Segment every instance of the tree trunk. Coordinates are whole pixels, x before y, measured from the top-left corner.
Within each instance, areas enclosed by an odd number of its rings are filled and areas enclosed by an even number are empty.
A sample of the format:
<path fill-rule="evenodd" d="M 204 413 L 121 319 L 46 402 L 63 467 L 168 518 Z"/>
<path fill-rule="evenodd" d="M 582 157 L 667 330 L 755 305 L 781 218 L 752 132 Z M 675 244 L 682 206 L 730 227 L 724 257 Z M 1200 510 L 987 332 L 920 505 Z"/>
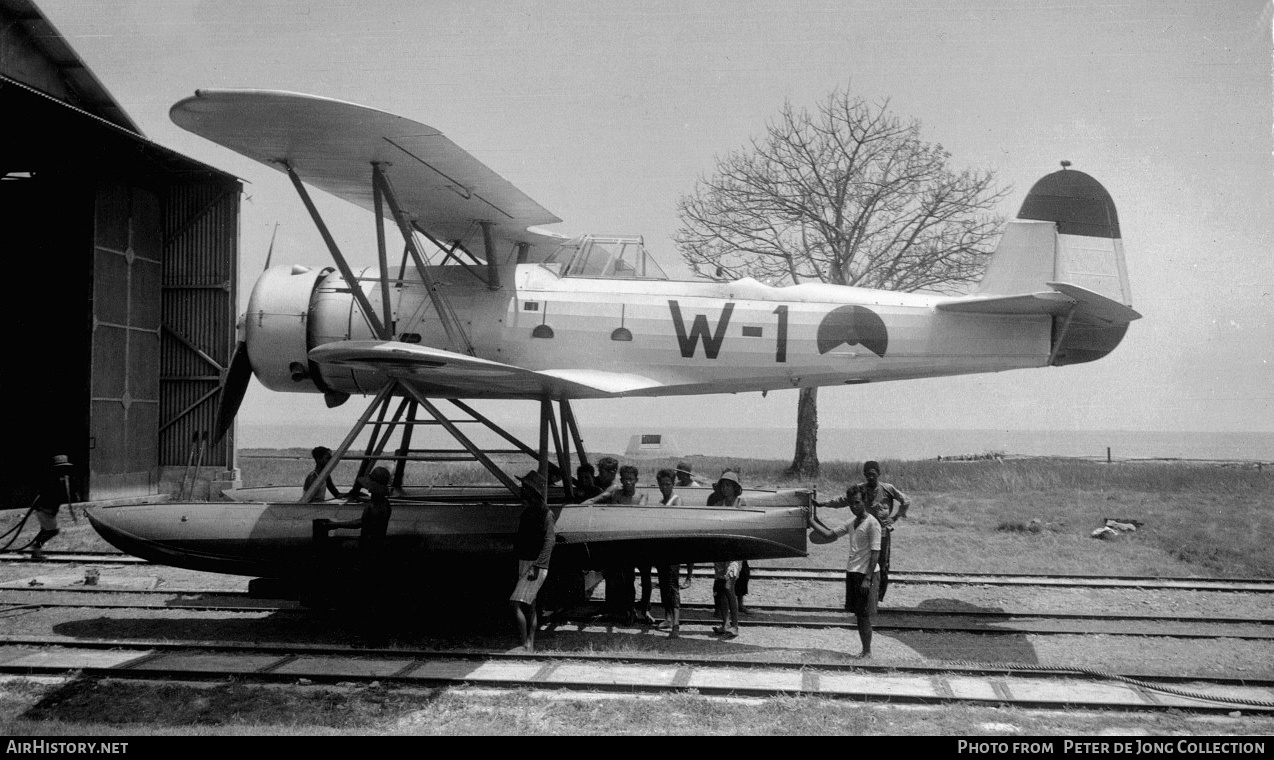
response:
<path fill-rule="evenodd" d="M 795 449 L 794 459 L 787 472 L 788 475 L 803 478 L 816 478 L 819 474 L 819 462 L 817 454 L 818 415 L 817 410 L 817 387 L 801 388 L 799 392 Z"/>

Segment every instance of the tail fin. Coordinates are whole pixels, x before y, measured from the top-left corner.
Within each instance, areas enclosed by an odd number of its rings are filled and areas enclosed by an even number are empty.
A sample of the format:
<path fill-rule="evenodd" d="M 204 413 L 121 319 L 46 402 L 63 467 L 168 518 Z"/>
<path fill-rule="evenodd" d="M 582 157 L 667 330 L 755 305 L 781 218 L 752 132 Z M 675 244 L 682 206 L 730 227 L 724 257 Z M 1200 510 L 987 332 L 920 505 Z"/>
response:
<path fill-rule="evenodd" d="M 1141 317 L 1133 310 L 1116 210 L 1110 195 L 1100 183 L 1083 172 L 1064 169 L 1041 178 L 1030 190 L 1015 220 L 1009 224 L 974 295 L 938 304 L 938 309 L 967 312 L 1011 314 L 1035 313 L 1053 315 L 1054 325 L 1050 364 L 1061 365 L 1091 361 L 1106 355 L 1119 344 L 1130 322 Z"/>

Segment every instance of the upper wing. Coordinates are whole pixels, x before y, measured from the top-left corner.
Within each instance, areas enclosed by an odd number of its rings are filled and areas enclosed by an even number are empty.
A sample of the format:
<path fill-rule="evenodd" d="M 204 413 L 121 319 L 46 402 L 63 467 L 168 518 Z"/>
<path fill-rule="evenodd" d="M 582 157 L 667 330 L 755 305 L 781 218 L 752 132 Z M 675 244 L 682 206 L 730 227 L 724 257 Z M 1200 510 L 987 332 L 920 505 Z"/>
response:
<path fill-rule="evenodd" d="M 427 396 L 464 398 L 479 397 L 496 398 L 600 398 L 622 396 L 628 393 L 660 386 L 658 382 L 642 376 L 593 370 L 548 370 L 540 372 L 415 344 L 375 341 L 342 341 L 322 345 L 309 351 L 309 358 L 324 368 L 339 368 L 374 372 L 408 382 Z"/>
<path fill-rule="evenodd" d="M 528 227 L 562 221 L 433 128 L 399 116 L 346 102 L 289 92 L 253 90 L 198 90 L 195 96 L 181 100 L 170 109 L 170 117 L 178 126 L 284 172 L 284 161 L 306 182 L 373 212 L 372 163 L 382 162 L 403 208 L 425 229 L 443 241 L 466 238 L 474 221 L 490 221 L 502 238 L 540 244 L 554 238 L 526 231 Z"/>

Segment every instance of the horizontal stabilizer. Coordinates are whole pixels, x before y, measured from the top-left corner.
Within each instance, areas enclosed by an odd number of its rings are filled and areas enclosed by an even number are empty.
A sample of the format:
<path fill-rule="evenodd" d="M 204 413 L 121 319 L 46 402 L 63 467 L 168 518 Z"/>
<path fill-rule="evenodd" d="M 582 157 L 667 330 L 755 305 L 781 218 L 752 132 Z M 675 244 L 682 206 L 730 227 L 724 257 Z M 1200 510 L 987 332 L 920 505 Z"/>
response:
<path fill-rule="evenodd" d="M 1049 286 L 1076 301 L 1076 316 L 1105 323 L 1109 325 L 1125 324 L 1141 318 L 1141 314 L 1131 308 L 1117 301 L 1082 287 L 1065 283 L 1049 282 Z"/>
<path fill-rule="evenodd" d="M 1139 313 L 1125 305 L 1087 289 L 1072 284 L 1048 282 L 1051 291 L 1009 296 L 971 296 L 942 301 L 935 305 L 938 310 L 965 313 L 1005 315 L 1043 315 L 1062 316 L 1073 312 L 1074 317 L 1082 321 L 1106 325 L 1126 324 L 1141 317 Z"/>
<path fill-rule="evenodd" d="M 1064 314 L 1075 301 L 1055 290 L 1024 295 L 987 297 L 981 296 L 973 296 L 940 302 L 935 307 L 940 310 L 966 313 L 1012 315 L 1051 315 Z"/>
<path fill-rule="evenodd" d="M 636 375 L 595 370 L 546 370 L 540 372 L 421 345 L 370 340 L 333 342 L 315 348 L 309 352 L 309 359 L 321 367 L 336 368 L 375 373 L 407 382 L 425 395 L 437 397 L 538 398 L 545 396 L 556 398 L 598 398 L 613 397 L 660 385 L 656 381 Z"/>

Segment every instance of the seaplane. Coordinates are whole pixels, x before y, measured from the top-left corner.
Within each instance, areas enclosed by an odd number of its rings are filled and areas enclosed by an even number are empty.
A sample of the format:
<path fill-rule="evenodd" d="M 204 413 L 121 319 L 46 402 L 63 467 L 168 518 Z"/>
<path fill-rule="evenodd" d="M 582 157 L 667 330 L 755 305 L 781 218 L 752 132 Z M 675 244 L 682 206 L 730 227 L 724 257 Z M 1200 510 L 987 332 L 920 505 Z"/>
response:
<path fill-rule="evenodd" d="M 572 400 L 757 392 L 1067 365 L 1097 360 L 1116 348 L 1134 319 L 1116 208 L 1098 181 L 1067 166 L 1038 180 L 1008 225 L 975 292 L 962 296 L 893 292 L 824 284 L 769 285 L 749 278 L 730 281 L 669 278 L 638 236 L 564 235 L 543 228 L 562 221 L 432 127 L 372 108 L 309 95 L 260 90 L 200 90 L 170 108 L 176 125 L 288 175 L 331 255 L 333 267 L 274 266 L 260 275 L 241 320 L 240 342 L 223 386 L 217 435 L 229 428 L 252 375 L 271 391 L 322 393 L 330 407 L 364 395 L 370 402 L 313 486 L 218 502 L 154 504 L 96 508 L 89 515 L 99 533 L 125 552 L 170 565 L 292 583 L 315 577 L 314 520 L 356 518 L 359 504 L 322 498 L 324 480 L 343 461 L 358 461 L 360 475 L 378 463 L 393 466 L 394 507 L 387 546 L 404 565 L 427 563 L 453 571 L 462 566 L 490 566 L 509 555 L 521 505 L 518 480 L 459 423 L 479 423 L 531 460 L 548 483 L 558 528 L 553 572 L 643 561 L 652 564 L 794 557 L 806 554 L 808 490 L 747 491 L 745 509 L 707 507 L 707 489 L 692 489 L 680 507 L 582 505 L 573 488 L 573 465 L 589 461 L 571 406 Z M 444 428 L 464 455 L 486 467 L 492 486 L 420 487 L 405 479 L 406 463 L 449 457 L 412 441 L 421 424 Z M 313 201 L 313 187 L 373 213 L 376 266 L 352 267 Z M 525 400 L 539 410 L 539 445 L 526 444 L 469 405 L 482 399 Z M 353 561 L 353 536 L 340 551 L 322 553 L 325 562 Z M 391 263 L 386 226 L 402 238 Z"/>

